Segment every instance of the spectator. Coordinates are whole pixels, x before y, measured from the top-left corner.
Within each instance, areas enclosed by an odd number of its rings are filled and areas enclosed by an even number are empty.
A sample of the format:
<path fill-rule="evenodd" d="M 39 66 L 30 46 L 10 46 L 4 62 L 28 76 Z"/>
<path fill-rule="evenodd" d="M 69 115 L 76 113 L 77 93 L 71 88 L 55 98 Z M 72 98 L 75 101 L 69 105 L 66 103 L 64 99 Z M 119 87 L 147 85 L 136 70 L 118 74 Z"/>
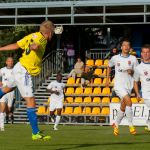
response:
<path fill-rule="evenodd" d="M 96 78 L 94 77 L 99 77 L 96 75 L 94 75 L 94 70 L 95 68 L 94 67 L 92 68 L 85 67 L 85 70 L 84 71 L 81 75 L 81 87 L 85 87 L 86 86 L 90 83 L 91 79 Z"/>
<path fill-rule="evenodd" d="M 67 50 L 67 54 L 68 60 L 69 72 L 72 68 L 73 70 L 74 60 L 75 52 L 74 47 L 72 43 L 70 43 L 66 45 L 67 47 L 66 46 Z"/>
<path fill-rule="evenodd" d="M 72 77 L 75 78 L 77 74 L 78 75 L 81 75 L 84 69 L 84 64 L 80 57 L 78 57 L 77 60 L 76 64 L 74 65 L 74 69 L 71 69 L 73 70 L 69 73 L 68 77 Z"/>

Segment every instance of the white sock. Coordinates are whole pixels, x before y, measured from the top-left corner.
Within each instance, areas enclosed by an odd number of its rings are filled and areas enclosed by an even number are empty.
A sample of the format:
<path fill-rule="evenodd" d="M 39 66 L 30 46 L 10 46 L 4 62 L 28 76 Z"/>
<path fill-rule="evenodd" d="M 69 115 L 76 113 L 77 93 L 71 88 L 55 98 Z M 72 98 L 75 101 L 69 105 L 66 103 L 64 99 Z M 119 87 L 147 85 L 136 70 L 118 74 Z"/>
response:
<path fill-rule="evenodd" d="M 60 121 L 61 116 L 58 116 L 57 114 L 54 126 L 54 128 L 58 128 L 57 127 Z"/>
<path fill-rule="evenodd" d="M 5 115 L 6 114 L 1 112 L 0 115 L 0 127 L 3 128 L 4 128 Z"/>
<path fill-rule="evenodd" d="M 117 114 L 117 116 L 116 120 L 115 125 L 118 127 L 120 123 L 124 116 L 124 113 L 126 112 L 124 112 L 120 110 L 119 110 Z"/>
<path fill-rule="evenodd" d="M 126 116 L 128 120 L 129 126 L 133 126 L 133 118 L 132 107 L 128 106 L 126 106 Z"/>

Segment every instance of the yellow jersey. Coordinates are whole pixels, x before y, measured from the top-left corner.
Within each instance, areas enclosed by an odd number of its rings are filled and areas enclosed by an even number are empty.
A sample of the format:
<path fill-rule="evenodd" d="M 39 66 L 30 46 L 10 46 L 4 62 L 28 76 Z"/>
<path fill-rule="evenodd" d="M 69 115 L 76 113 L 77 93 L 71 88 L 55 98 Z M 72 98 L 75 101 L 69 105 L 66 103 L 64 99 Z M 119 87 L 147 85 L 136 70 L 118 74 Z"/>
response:
<path fill-rule="evenodd" d="M 45 50 L 47 42 L 47 41 L 43 35 L 39 32 L 35 32 L 37 33 L 33 33 L 26 36 L 22 39 L 18 41 L 17 42 L 18 46 L 22 49 L 24 50 L 24 51 L 21 58 L 20 57 L 19 61 L 22 65 L 23 66 L 25 67 L 30 75 L 35 76 L 39 74 L 41 70 L 42 57 L 43 57 Z M 38 45 L 39 45 L 39 49 L 38 50 L 34 50 L 30 49 L 30 45 L 33 43 L 34 43 Z"/>

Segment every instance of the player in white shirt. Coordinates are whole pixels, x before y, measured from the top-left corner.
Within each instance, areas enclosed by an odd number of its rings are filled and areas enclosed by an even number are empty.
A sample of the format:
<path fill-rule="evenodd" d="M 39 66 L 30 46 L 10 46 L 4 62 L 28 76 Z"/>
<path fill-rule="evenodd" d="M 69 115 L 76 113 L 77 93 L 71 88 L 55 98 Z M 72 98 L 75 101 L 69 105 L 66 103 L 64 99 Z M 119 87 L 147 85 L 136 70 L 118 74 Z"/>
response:
<path fill-rule="evenodd" d="M 128 120 L 130 133 L 132 134 L 136 134 L 136 131 L 134 125 L 133 127 L 132 119 L 133 121 L 132 112 L 132 103 L 130 97 L 131 91 L 133 88 L 133 81 L 134 83 L 133 76 L 134 69 L 138 64 L 138 62 L 135 56 L 131 55 L 129 55 L 130 47 L 130 43 L 128 40 L 124 40 L 121 44 L 121 50 L 122 50 L 121 54 L 116 55 L 114 56 L 110 59 L 107 71 L 107 77 L 106 86 L 109 86 L 109 78 L 111 70 L 111 67 L 115 66 L 115 72 L 114 87 L 115 93 L 119 96 L 121 100 L 121 104 L 119 112 L 118 112 L 116 120 L 114 124 L 113 125 L 114 131 L 114 135 L 118 135 L 119 133 L 119 125 L 124 116 L 124 115 L 126 111 L 126 116 Z"/>
<path fill-rule="evenodd" d="M 3 131 L 4 131 L 4 126 L 5 114 L 6 112 L 8 116 L 10 112 L 11 114 L 11 108 L 13 103 L 14 95 L 14 91 L 13 91 L 9 93 L 8 93 L 1 98 L 0 101 L 0 130 Z M 0 83 L 2 87 L 4 87 L 8 85 L 9 79 L 10 81 L 13 75 L 13 68 L 14 62 L 12 57 L 8 57 L 6 60 L 6 67 L 0 69 L 0 76 L 2 79 L 1 83 Z M 13 116 L 11 116 L 11 119 L 13 119 Z"/>
<path fill-rule="evenodd" d="M 59 73 L 58 73 L 55 81 L 52 82 L 48 85 L 47 90 L 51 93 L 50 100 L 50 114 L 52 122 L 54 119 L 55 124 L 54 122 L 54 128 L 52 129 L 57 130 L 59 129 L 57 127 L 60 121 L 62 109 L 63 107 L 64 94 L 64 90 L 65 84 L 61 82 L 62 80 L 62 75 Z M 57 114 L 55 120 L 54 118 L 54 114 L 56 110 L 57 112 Z"/>
<path fill-rule="evenodd" d="M 150 45 L 147 44 L 142 47 L 141 56 L 142 56 L 142 60 L 140 64 L 136 67 L 134 75 L 134 88 L 137 95 L 137 97 L 140 101 L 140 97 L 139 88 L 138 82 L 141 81 L 141 86 L 142 96 L 147 107 L 149 111 L 147 121 L 147 127 L 145 127 L 146 132 L 147 131 L 150 131 Z"/>

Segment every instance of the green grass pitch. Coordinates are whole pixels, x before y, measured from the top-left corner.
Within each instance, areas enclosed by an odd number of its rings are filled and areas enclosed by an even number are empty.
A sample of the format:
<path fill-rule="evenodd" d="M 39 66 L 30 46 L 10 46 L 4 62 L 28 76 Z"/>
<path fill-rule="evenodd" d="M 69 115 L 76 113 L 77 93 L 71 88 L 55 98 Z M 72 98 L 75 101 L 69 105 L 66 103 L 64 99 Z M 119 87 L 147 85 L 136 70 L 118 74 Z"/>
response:
<path fill-rule="evenodd" d="M 116 137 L 112 135 L 112 128 L 109 126 L 78 126 L 60 125 L 58 131 L 54 131 L 52 130 L 52 126 L 48 125 L 40 125 L 40 129 L 44 130 L 44 132 L 52 136 L 52 140 L 50 141 L 32 141 L 31 138 L 31 130 L 29 125 L 20 125 L 16 124 L 18 125 L 6 125 L 5 128 L 5 132 L 0 132 L 0 150 L 149 150 L 150 148 L 150 133 L 145 133 L 144 128 L 142 127 L 137 127 L 137 130 L 138 134 L 134 136 L 129 134 L 128 127 L 124 126 L 120 126 L 120 135 Z"/>

